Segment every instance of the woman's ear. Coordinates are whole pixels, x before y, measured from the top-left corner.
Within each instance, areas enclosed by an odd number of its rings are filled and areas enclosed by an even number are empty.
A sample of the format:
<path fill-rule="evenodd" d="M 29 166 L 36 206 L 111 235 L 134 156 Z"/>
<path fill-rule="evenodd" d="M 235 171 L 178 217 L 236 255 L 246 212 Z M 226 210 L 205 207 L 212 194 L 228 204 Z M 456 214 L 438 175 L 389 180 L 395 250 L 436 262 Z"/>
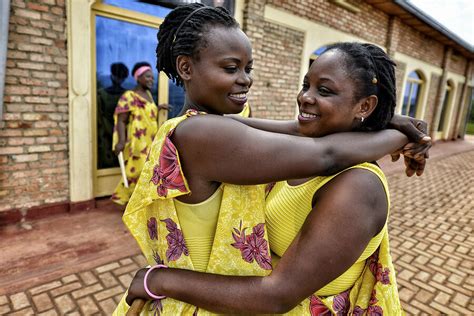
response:
<path fill-rule="evenodd" d="M 375 95 L 370 95 L 370 96 L 362 100 L 358 110 L 358 113 L 356 114 L 357 118 L 362 119 L 366 119 L 370 116 L 377 106 L 378 102 L 378 97 Z"/>
<path fill-rule="evenodd" d="M 176 67 L 178 75 L 179 75 L 184 82 L 188 81 L 191 79 L 192 69 L 192 62 L 189 56 L 181 55 L 179 55 L 176 60 Z"/>

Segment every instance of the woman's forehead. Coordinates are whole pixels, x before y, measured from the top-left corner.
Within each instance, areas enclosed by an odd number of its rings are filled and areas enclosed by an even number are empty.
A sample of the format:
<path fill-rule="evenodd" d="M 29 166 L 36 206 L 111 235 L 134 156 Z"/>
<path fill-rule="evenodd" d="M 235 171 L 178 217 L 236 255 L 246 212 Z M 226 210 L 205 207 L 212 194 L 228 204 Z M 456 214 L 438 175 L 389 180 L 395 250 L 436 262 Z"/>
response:
<path fill-rule="evenodd" d="M 250 42 L 248 38 L 243 31 L 236 27 L 213 27 L 203 34 L 203 38 L 205 46 L 203 49 L 207 49 L 216 53 L 227 53 L 230 51 L 248 51 L 251 53 L 252 48 Z"/>

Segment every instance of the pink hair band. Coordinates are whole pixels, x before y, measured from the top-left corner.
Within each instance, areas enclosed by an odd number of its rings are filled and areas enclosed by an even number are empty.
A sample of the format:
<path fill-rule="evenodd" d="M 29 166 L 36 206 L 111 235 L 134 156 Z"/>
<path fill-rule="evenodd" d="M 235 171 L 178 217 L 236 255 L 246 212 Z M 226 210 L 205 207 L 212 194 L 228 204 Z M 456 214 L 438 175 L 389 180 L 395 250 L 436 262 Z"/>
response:
<path fill-rule="evenodd" d="M 151 71 L 151 67 L 147 66 L 143 66 L 139 68 L 138 68 L 134 75 L 135 80 L 138 80 L 138 76 L 139 77 L 144 73 L 149 70 Z"/>

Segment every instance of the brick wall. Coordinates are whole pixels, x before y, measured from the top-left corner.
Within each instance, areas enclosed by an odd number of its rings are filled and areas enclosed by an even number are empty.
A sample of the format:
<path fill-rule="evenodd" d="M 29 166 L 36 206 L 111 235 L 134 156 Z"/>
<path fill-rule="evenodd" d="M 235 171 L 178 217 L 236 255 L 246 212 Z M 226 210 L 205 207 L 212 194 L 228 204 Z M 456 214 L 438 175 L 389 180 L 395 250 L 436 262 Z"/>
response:
<path fill-rule="evenodd" d="M 404 54 L 424 61 L 439 67 L 443 66 L 442 65 L 444 53 L 444 47 L 442 43 L 438 42 L 414 29 L 407 25 L 401 23 L 397 25 L 400 27 L 397 51 Z"/>
<path fill-rule="evenodd" d="M 448 71 L 464 76 L 466 71 L 467 63 L 467 59 L 464 57 L 460 55 L 455 52 L 453 52 L 453 54 L 448 65 Z"/>
<path fill-rule="evenodd" d="M 67 200 L 69 195 L 68 187 L 68 110 L 66 28 L 65 5 L 64 0 L 46 0 L 38 1 L 12 0 L 11 5 L 4 103 L 4 112 L 0 126 L 0 210 L 18 209 Z"/>
<path fill-rule="evenodd" d="M 348 0 L 347 2 L 362 10 L 358 13 L 353 13 L 326 0 L 297 0 L 293 1 L 277 0 L 266 0 L 268 4 L 285 10 L 293 14 L 316 22 L 344 32 L 353 34 L 366 40 L 381 45 L 386 45 L 387 30 L 389 17 L 384 13 L 376 9 L 372 6 L 363 2 L 359 1 Z"/>
<path fill-rule="evenodd" d="M 300 84 L 299 72 L 300 70 L 300 62 L 304 40 L 304 33 L 271 23 L 265 22 L 263 25 L 262 49 L 256 50 L 254 54 L 255 66 L 255 77 L 251 100 L 252 108 L 255 117 L 262 117 L 274 119 L 293 119 L 295 114 L 296 96 L 299 90 Z"/>

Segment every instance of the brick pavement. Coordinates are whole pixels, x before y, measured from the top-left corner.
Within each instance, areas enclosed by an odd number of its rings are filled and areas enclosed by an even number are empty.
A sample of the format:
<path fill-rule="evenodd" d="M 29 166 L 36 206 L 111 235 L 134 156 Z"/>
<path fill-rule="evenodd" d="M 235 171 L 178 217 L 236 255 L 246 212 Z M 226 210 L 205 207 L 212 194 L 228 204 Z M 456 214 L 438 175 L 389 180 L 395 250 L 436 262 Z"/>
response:
<path fill-rule="evenodd" d="M 473 267 L 473 252 L 474 238 L 473 233 L 474 187 L 471 182 L 474 177 L 474 149 L 431 162 L 424 176 L 420 178 L 408 178 L 400 171 L 388 176 L 392 198 L 390 230 L 392 253 L 398 276 L 398 282 L 402 303 L 408 314 L 449 315 L 474 315 L 473 292 L 474 288 Z M 140 254 L 118 260 L 84 271 L 71 274 L 19 292 L 0 295 L 0 315 L 110 315 L 124 291 L 129 284 L 135 270 L 146 263 Z"/>

